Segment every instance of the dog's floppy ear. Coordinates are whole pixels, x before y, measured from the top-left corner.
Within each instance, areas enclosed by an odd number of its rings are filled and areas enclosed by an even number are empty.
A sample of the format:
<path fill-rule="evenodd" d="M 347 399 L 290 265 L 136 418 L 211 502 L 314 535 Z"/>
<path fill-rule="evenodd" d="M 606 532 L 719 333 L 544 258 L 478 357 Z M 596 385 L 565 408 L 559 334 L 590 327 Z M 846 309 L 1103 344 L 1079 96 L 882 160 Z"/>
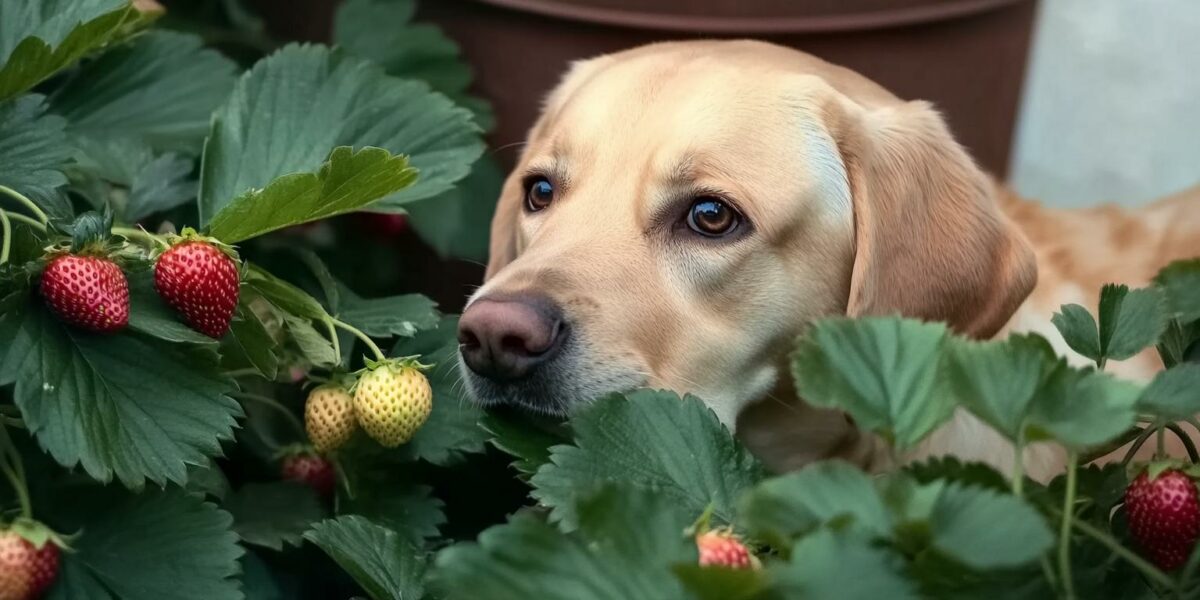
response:
<path fill-rule="evenodd" d="M 1035 257 L 1026 238 L 1000 210 L 995 197 L 995 185 L 952 137 L 941 117 L 925 102 L 910 102 L 870 108 L 842 102 L 834 131 L 842 152 L 853 197 L 856 247 L 847 311 L 850 316 L 893 314 L 948 322 L 955 331 L 976 337 L 989 337 L 998 331 L 1031 291 L 1037 279 Z"/>

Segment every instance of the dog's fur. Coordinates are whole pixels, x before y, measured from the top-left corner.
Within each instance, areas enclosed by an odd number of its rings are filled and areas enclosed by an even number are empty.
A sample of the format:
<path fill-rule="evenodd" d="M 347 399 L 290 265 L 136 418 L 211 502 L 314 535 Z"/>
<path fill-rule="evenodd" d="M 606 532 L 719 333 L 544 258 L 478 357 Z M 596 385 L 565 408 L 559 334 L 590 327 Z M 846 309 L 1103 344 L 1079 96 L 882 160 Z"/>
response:
<path fill-rule="evenodd" d="M 858 74 L 790 49 L 751 40 L 659 43 L 575 64 L 549 98 L 514 171 L 504 185 L 493 225 L 487 281 L 474 297 L 532 291 L 548 295 L 565 309 L 571 337 L 555 361 L 521 383 L 498 386 L 466 371 L 468 386 L 483 404 L 506 402 L 558 413 L 607 391 L 648 385 L 697 394 L 757 453 L 776 469 L 789 469 L 819 458 L 841 457 L 870 468 L 886 467 L 880 442 L 860 432 L 840 413 L 814 409 L 796 398 L 784 364 L 795 339 L 814 318 L 834 314 L 895 314 L 945 321 L 958 332 L 982 338 L 1019 330 L 1038 331 L 1069 353 L 1048 320 L 1067 301 L 1093 306 L 1101 284 L 1113 281 L 1143 286 L 1158 268 L 1175 258 L 1200 255 L 1200 192 L 1169 199 L 1134 213 L 1110 207 L 1076 211 L 1053 210 L 1020 200 L 979 170 L 929 103 L 903 101 Z M 913 456 L 950 453 L 1011 467 L 1011 452 L 1000 437 L 964 412 L 932 436 Z M 716 193 L 729 200 L 749 221 L 728 240 L 703 239 L 680 225 L 692 197 Z M 532 174 L 547 175 L 557 185 L 555 202 L 542 212 L 524 211 L 524 181 Z M 1034 447 L 1027 458 L 1031 475 L 1043 477 L 1060 467 L 1053 452 Z M 1113 370 L 1144 379 L 1160 366 L 1149 352 Z"/>

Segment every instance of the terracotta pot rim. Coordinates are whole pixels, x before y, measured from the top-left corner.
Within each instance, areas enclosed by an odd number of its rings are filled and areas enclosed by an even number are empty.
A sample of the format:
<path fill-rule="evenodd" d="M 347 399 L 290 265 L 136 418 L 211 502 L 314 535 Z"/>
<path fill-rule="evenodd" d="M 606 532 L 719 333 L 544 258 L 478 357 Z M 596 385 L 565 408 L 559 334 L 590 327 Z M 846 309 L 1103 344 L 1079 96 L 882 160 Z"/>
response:
<path fill-rule="evenodd" d="M 776 16 L 759 16 L 732 18 L 643 12 L 632 10 L 566 4 L 553 0 L 474 0 L 500 7 L 558 18 L 631 28 L 716 34 L 771 34 L 826 33 L 891 28 L 961 18 L 1032 0 L 958 0 L 952 3 L 897 8 L 842 14 L 782 17 Z"/>

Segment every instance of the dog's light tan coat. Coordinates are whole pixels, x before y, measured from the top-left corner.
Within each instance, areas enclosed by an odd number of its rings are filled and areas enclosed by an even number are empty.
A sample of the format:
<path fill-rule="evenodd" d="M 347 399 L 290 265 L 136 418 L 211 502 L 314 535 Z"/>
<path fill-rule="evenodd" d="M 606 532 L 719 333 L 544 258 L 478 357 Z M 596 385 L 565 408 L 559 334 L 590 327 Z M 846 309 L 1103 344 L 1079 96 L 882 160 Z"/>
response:
<path fill-rule="evenodd" d="M 879 468 L 880 446 L 837 413 L 812 409 L 795 397 L 785 368 L 786 354 L 807 323 L 823 314 L 894 314 L 947 321 L 958 331 L 981 337 L 1032 329 L 1061 343 L 1048 318 L 1064 302 L 1093 305 L 1100 285 L 1114 281 L 1143 286 L 1159 267 L 1176 258 L 1200 255 L 1200 193 L 1175 197 L 1134 213 L 1106 207 L 1083 211 L 1056 211 L 1017 198 L 994 183 L 953 139 L 941 117 L 927 103 L 903 101 L 854 72 L 775 45 L 744 41 L 657 44 L 578 63 L 549 97 L 518 164 L 505 184 L 493 226 L 488 281 L 477 295 L 535 289 L 563 304 L 590 368 L 574 373 L 576 393 L 602 391 L 606 382 L 633 382 L 698 394 L 770 465 L 783 470 L 831 455 Z M 698 190 L 721 192 L 743 212 L 751 227 L 729 243 L 700 239 L 673 225 L 687 206 L 678 200 Z M 1000 438 L 966 415 L 959 415 L 916 454 L 953 453 L 1009 466 L 1010 452 Z M 523 211 L 523 179 L 533 172 L 553 175 L 557 196 L 549 209 L 531 214 Z M 1059 456 L 1034 448 L 1029 457 L 1031 475 L 1044 477 L 1058 468 Z M 1128 376 L 1147 377 L 1158 366 L 1149 354 L 1116 368 Z"/>

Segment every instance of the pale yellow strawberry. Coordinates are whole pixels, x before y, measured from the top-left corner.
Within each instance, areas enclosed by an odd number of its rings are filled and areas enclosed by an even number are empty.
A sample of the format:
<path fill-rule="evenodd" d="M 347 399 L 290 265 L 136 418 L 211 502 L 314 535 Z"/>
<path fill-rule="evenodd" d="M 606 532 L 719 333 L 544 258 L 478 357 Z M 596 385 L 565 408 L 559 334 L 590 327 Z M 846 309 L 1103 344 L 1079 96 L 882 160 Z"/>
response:
<path fill-rule="evenodd" d="M 309 438 L 317 452 L 322 453 L 333 451 L 350 439 L 356 427 L 353 398 L 349 392 L 339 385 L 327 384 L 313 389 L 306 400 L 305 411 L 305 425 Z"/>
<path fill-rule="evenodd" d="M 360 375 L 354 391 L 354 407 L 358 422 L 369 436 L 385 447 L 395 447 L 410 440 L 420 426 L 425 422 L 432 410 L 432 392 L 428 380 L 412 359 L 395 359 L 372 365 Z"/>

